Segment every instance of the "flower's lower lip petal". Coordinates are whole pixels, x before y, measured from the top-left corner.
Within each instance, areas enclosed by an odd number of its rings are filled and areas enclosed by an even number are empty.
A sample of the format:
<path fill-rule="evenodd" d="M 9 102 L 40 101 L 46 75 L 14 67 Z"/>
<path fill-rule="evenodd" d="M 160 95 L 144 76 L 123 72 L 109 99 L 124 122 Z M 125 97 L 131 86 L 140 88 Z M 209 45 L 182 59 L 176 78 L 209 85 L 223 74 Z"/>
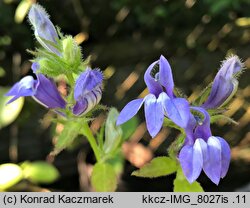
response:
<path fill-rule="evenodd" d="M 151 136 L 154 137 L 158 134 L 162 126 L 164 117 L 164 111 L 162 105 L 162 103 L 156 99 L 154 95 L 149 94 L 148 97 L 145 98 L 145 112 L 146 122 L 147 128 Z"/>
<path fill-rule="evenodd" d="M 175 123 L 179 126 L 183 128 L 185 128 L 187 125 L 189 120 L 190 114 L 189 104 L 187 100 L 183 98 L 176 98 L 172 99 L 166 99 L 165 102 L 165 110 L 167 114 L 168 117 Z"/>
<path fill-rule="evenodd" d="M 187 145 L 182 148 L 179 155 L 179 160 L 184 174 L 189 182 L 192 183 L 198 178 L 201 172 L 203 163 L 203 149 L 207 148 L 206 147 L 206 145 L 204 141 L 202 139 L 201 145 L 198 141 L 194 146 L 190 145 Z"/>
<path fill-rule="evenodd" d="M 217 137 L 217 139 L 219 139 L 221 146 L 221 154 L 222 152 L 221 157 L 221 173 L 220 177 L 223 178 L 224 178 L 228 170 L 230 162 L 230 147 L 226 141 L 222 138 L 221 137 Z"/>
<path fill-rule="evenodd" d="M 9 100 L 6 104 L 8 104 L 12 102 L 21 97 L 30 96 L 32 96 L 34 93 L 32 89 L 22 89 L 22 91 L 21 89 L 17 95 L 13 95 L 15 96 Z"/>
<path fill-rule="evenodd" d="M 37 82 L 38 81 L 34 80 L 32 76 L 27 76 L 23 78 L 18 82 L 10 89 L 8 93 L 4 94 L 7 96 L 15 96 L 9 100 L 6 104 L 8 104 L 14 101 L 20 97 L 25 96 L 30 96 L 34 95 L 35 91 L 34 93 L 33 87 Z"/>
<path fill-rule="evenodd" d="M 73 114 L 78 116 L 82 114 L 85 110 L 86 112 L 87 106 L 88 108 L 88 103 L 86 99 L 82 99 L 78 101 L 77 101 L 72 110 Z"/>
<path fill-rule="evenodd" d="M 221 148 L 221 144 L 219 140 L 216 137 L 212 136 L 207 140 L 207 146 L 208 146 L 207 150 L 207 154 L 204 154 L 204 160 L 203 169 L 206 174 L 211 180 L 213 182 L 218 185 L 219 182 L 221 177 L 221 164 L 222 160 L 221 155 L 222 151 Z"/>
<path fill-rule="evenodd" d="M 142 99 L 137 99 L 133 100 L 126 105 L 122 110 L 119 115 L 117 119 L 116 125 L 122 125 L 120 124 L 124 123 L 130 119 L 135 115 L 136 115 L 136 114 L 141 107 L 143 103 L 144 99 L 140 98 Z"/>

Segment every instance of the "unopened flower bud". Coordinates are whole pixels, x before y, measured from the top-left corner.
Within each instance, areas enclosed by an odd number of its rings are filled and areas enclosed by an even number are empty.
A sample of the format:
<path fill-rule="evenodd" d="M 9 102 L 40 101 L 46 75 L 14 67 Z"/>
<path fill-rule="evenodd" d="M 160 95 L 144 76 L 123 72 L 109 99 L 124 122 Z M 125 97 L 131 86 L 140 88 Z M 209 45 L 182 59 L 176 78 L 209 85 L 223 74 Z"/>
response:
<path fill-rule="evenodd" d="M 35 36 L 36 38 L 43 47 L 51 52 L 56 54 L 61 57 L 61 54 L 56 46 L 58 38 L 58 35 L 56 30 L 53 24 L 50 20 L 48 15 L 43 7 L 42 7 L 38 4 L 33 4 L 29 12 L 28 17 L 34 29 Z"/>
<path fill-rule="evenodd" d="M 63 52 L 63 57 L 66 63 L 68 63 L 70 65 L 80 64 L 81 60 L 81 52 L 80 48 L 75 41 L 71 36 L 67 36 L 62 42 Z"/>

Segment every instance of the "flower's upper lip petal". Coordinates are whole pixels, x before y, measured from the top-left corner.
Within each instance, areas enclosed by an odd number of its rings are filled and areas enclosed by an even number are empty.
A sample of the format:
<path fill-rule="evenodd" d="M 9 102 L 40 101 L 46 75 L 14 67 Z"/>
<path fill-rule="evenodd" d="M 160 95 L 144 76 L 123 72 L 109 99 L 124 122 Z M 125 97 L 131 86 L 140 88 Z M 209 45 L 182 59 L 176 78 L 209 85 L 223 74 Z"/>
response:
<path fill-rule="evenodd" d="M 185 145 L 181 150 L 179 156 L 179 160 L 184 174 L 189 182 L 192 183 L 198 178 L 201 172 L 203 164 L 203 154 L 207 153 L 206 152 L 206 143 L 201 139 L 197 139 L 194 145 Z"/>
<path fill-rule="evenodd" d="M 207 154 L 204 154 L 204 158 L 203 156 L 204 161 L 203 165 L 203 169 L 206 174 L 211 180 L 213 182 L 218 185 L 219 182 L 221 177 L 221 164 L 222 160 L 221 156 L 222 154 L 221 144 L 219 140 L 216 137 L 212 136 L 208 138 L 207 145 Z"/>
<path fill-rule="evenodd" d="M 141 107 L 144 101 L 144 99 L 140 98 L 141 99 L 137 99 L 133 100 L 126 105 L 122 110 L 119 115 L 117 119 L 116 125 L 122 125 L 120 124 L 124 123 L 130 119 L 135 115 L 136 115 L 139 110 Z"/>
<path fill-rule="evenodd" d="M 237 56 L 232 56 L 223 62 L 222 66 L 216 75 L 214 80 L 210 94 L 207 100 L 202 106 L 203 107 L 208 109 L 213 108 L 219 107 L 224 104 L 227 99 L 234 94 L 237 88 L 238 84 L 238 80 L 234 77 L 236 73 L 237 73 L 242 69 L 243 65 L 240 60 Z"/>
<path fill-rule="evenodd" d="M 159 82 L 152 77 L 151 73 L 154 67 L 159 61 L 156 61 L 152 63 L 148 68 L 145 73 L 144 78 L 146 84 L 150 93 L 156 95 L 154 96 L 158 96 L 161 92 L 163 92 L 162 86 L 161 86 Z"/>
<path fill-rule="evenodd" d="M 161 100 L 157 99 L 156 98 L 153 94 L 149 94 L 146 98 L 145 96 L 145 107 L 144 105 L 146 121 L 147 128 L 151 136 L 154 137 L 158 134 L 162 126 L 164 117 L 164 113 L 163 106 Z"/>
<path fill-rule="evenodd" d="M 210 116 L 209 114 L 204 108 L 200 107 L 191 107 L 191 109 L 192 109 L 199 112 L 203 114 L 204 118 L 202 122 L 202 124 L 197 125 L 194 132 L 194 137 L 197 138 L 203 138 L 205 141 L 212 135 L 210 127 Z"/>
<path fill-rule="evenodd" d="M 226 141 L 223 138 L 219 137 L 215 137 L 220 141 L 222 154 L 221 155 L 221 172 L 220 177 L 223 178 L 224 178 L 228 170 L 230 162 L 230 147 Z"/>
<path fill-rule="evenodd" d="M 77 100 L 81 97 L 82 97 L 96 88 L 100 87 L 102 84 L 103 77 L 102 73 L 98 70 L 92 70 L 89 68 L 87 68 L 78 78 L 76 81 L 74 92 L 74 99 Z"/>
<path fill-rule="evenodd" d="M 165 87 L 166 92 L 170 98 L 173 98 L 174 96 L 173 92 L 174 86 L 174 84 L 172 72 L 170 65 L 166 58 L 162 55 L 161 56 L 159 62 L 159 81 L 161 85 Z"/>

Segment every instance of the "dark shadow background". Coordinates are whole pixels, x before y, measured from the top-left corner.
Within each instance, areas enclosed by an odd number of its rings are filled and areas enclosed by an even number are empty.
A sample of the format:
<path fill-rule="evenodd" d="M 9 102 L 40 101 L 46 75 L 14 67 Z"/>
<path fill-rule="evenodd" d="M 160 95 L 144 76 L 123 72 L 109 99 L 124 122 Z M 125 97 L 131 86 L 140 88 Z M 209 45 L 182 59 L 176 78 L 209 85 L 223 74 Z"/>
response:
<path fill-rule="evenodd" d="M 93 56 L 91 66 L 100 68 L 106 76 L 105 91 L 101 102 L 108 106 L 115 106 L 120 110 L 129 101 L 139 96 L 144 96 L 146 92 L 143 77 L 144 72 L 149 64 L 158 59 L 161 54 L 168 58 L 174 74 L 175 85 L 180 88 L 192 101 L 206 85 L 211 82 L 225 56 L 231 53 L 235 53 L 245 62 L 246 68 L 245 73 L 241 76 L 238 92 L 227 113 L 239 122 L 239 126 L 229 125 L 221 122 L 213 126 L 213 134 L 222 136 L 229 142 L 232 148 L 232 162 L 226 178 L 222 180 L 218 187 L 210 182 L 205 175 L 201 175 L 199 180 L 206 191 L 221 191 L 250 190 L 250 104 L 250 77 L 250 19 L 249 14 L 250 4 L 248 0 L 207 0 L 201 1 L 189 0 L 65 0 L 46 0 L 38 2 L 46 8 L 54 24 L 59 25 L 63 32 L 78 37 L 82 47 L 85 58 L 89 55 Z M 20 162 L 26 160 L 45 160 L 52 148 L 51 139 L 52 129 L 40 124 L 44 115 L 48 111 L 27 97 L 21 114 L 14 123 L 0 130 L 0 163 L 13 162 Z M 26 49 L 35 49 L 35 40 L 29 24 L 26 20 L 18 25 L 14 20 L 15 11 L 19 1 L 15 0 L 0 0 L 0 66 L 5 70 L 6 75 L 0 78 L 0 86 L 10 86 L 22 77 L 30 73 L 30 63 L 31 55 L 27 53 Z M 83 142 L 78 148 L 70 151 L 64 151 L 55 158 L 54 163 L 61 173 L 60 181 L 46 187 L 53 190 L 68 191 L 88 190 L 79 184 L 79 152 L 84 152 L 87 163 L 93 163 L 92 153 L 87 143 Z M 137 178 L 130 176 L 131 172 L 137 168 L 132 159 L 126 159 L 125 168 L 118 187 L 118 191 L 172 191 L 173 176 L 159 178 L 154 180 Z M 145 149 L 145 155 L 149 149 L 155 155 L 166 155 L 167 147 L 177 134 L 166 129 L 161 136 L 152 141 L 145 129 L 144 117 L 141 111 L 140 118 L 142 123 L 135 136 L 131 139 L 142 143 Z"/>

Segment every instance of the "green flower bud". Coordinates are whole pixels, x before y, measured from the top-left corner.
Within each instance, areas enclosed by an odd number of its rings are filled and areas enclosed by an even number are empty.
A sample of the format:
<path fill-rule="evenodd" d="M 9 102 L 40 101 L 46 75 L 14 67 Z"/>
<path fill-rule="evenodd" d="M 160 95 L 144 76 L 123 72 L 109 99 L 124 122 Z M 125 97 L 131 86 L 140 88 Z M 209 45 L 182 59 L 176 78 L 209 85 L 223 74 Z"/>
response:
<path fill-rule="evenodd" d="M 76 42 L 72 37 L 73 36 L 68 36 L 62 41 L 63 51 L 63 58 L 65 62 L 69 65 L 75 67 L 73 68 L 77 68 L 80 65 L 81 61 L 81 50 L 79 46 L 78 46 Z"/>

